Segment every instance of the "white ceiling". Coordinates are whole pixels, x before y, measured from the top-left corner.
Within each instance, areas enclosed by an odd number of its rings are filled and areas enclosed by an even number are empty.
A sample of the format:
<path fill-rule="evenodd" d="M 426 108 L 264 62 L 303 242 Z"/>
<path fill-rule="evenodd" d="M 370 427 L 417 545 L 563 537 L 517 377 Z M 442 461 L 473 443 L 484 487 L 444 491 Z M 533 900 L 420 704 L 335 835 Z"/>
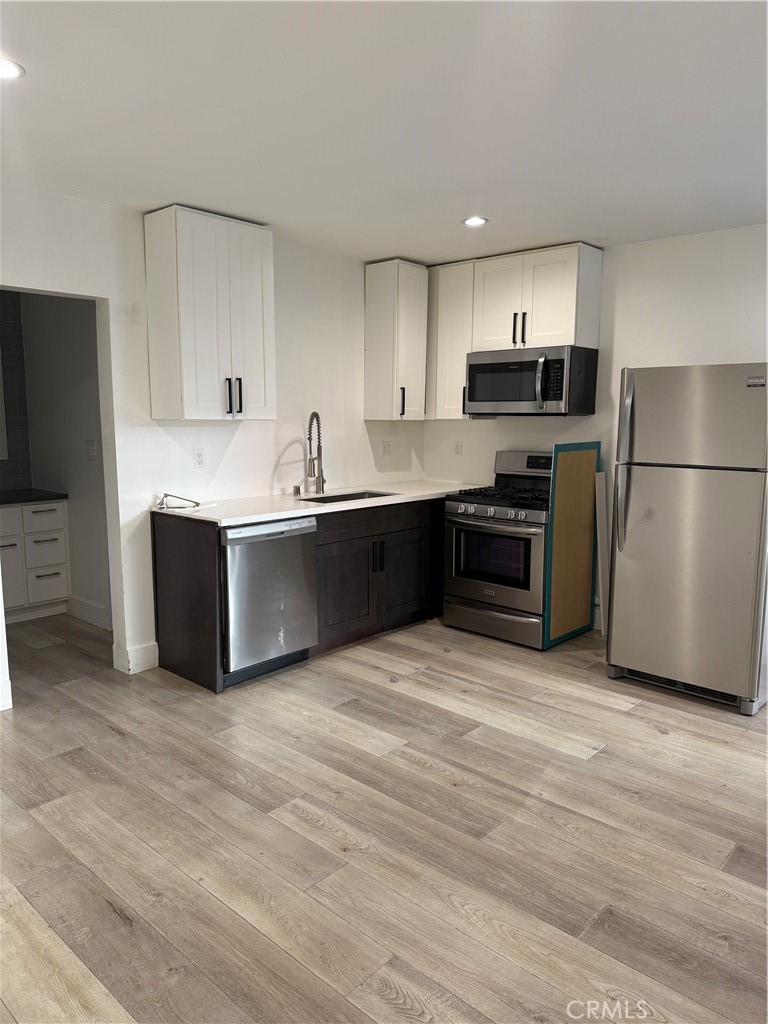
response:
<path fill-rule="evenodd" d="M 766 211 L 766 6 L 760 2 L 488 3 L 22 2 L 1 3 L 2 53 L 26 65 L 27 77 L 2 85 L 2 172 L 6 180 L 53 192 L 145 210 L 176 202 L 268 223 L 292 241 L 368 259 L 396 256 L 435 262 L 575 240 L 607 245 L 764 222 Z M 487 227 L 470 231 L 459 220 L 476 212 L 490 218 Z"/>

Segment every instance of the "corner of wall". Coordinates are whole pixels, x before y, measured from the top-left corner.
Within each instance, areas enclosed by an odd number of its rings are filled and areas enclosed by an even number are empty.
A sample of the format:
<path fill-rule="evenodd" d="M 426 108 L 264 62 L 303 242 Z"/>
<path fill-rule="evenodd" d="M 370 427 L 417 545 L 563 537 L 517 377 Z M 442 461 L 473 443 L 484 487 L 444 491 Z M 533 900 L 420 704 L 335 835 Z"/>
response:
<path fill-rule="evenodd" d="M 134 646 L 126 649 L 117 643 L 113 644 L 113 664 L 114 668 L 126 674 L 137 674 L 159 666 L 159 652 L 157 642 L 146 644 Z"/>

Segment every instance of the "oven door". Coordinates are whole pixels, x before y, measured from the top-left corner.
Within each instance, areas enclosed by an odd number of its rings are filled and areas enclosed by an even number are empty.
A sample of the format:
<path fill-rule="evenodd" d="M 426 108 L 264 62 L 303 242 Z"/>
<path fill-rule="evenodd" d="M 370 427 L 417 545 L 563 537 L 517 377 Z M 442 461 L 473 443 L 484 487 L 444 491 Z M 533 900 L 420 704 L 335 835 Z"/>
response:
<path fill-rule="evenodd" d="M 545 534 L 546 527 L 487 522 L 459 516 L 446 515 L 445 594 L 509 608 L 539 614 L 543 614 L 543 597 Z"/>

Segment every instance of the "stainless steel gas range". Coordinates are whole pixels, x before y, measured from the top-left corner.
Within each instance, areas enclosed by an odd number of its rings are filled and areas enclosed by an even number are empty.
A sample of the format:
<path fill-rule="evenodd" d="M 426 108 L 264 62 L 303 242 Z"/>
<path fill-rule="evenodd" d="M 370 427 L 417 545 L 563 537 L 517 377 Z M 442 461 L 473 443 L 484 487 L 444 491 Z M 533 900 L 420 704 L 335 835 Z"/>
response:
<path fill-rule="evenodd" d="M 579 453 L 579 461 L 569 465 L 581 472 L 596 472 L 600 444 L 593 442 L 582 445 L 555 445 L 553 452 L 497 451 L 494 486 L 466 489 L 446 496 L 444 622 L 449 625 L 542 649 L 592 626 L 592 566 L 590 560 L 588 573 L 581 572 L 581 586 L 588 592 L 579 609 L 558 618 L 558 574 L 551 560 L 551 510 L 558 459 Z M 573 542 L 583 549 L 588 528 L 589 544 L 593 543 L 594 497 L 589 508 L 582 509 L 582 519 L 592 517 Z M 553 632 L 553 597 L 555 608 Z"/>

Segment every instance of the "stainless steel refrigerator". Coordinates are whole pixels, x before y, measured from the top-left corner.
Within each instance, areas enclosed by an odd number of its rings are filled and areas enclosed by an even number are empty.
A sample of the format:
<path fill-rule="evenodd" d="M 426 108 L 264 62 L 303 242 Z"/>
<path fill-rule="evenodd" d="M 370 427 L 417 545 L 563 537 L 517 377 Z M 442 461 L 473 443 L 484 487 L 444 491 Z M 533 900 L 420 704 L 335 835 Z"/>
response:
<path fill-rule="evenodd" d="M 607 659 L 610 677 L 626 675 L 729 703 L 752 715 L 766 700 L 766 520 L 767 412 L 766 363 L 739 364 L 626 369 L 622 371 L 613 522 L 610 601 Z"/>

